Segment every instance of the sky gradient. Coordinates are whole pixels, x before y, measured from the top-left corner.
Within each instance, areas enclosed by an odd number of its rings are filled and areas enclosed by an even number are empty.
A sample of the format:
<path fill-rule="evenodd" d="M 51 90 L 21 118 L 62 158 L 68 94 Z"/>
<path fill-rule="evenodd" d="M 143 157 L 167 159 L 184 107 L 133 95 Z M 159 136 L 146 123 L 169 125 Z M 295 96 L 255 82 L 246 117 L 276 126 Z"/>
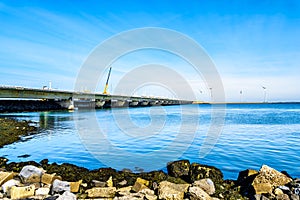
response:
<path fill-rule="evenodd" d="M 264 91 L 262 86 L 266 87 L 267 101 L 300 101 L 300 91 L 298 87 L 300 75 L 300 1 L 245 1 L 148 1 L 58 1 L 9 1 L 0 1 L 0 85 L 22 86 L 40 88 L 51 80 L 53 88 L 68 90 L 73 90 L 75 81 L 81 66 L 95 47 L 108 38 L 127 30 L 146 27 L 158 27 L 172 29 L 190 37 L 202 46 L 214 62 L 223 82 L 227 101 L 263 101 Z M 135 66 L 147 63 L 161 63 L 171 65 L 189 81 L 195 92 L 198 100 L 209 100 L 209 90 L 198 76 L 194 75 L 187 64 L 176 57 L 157 52 L 148 52 L 133 54 L 114 63 L 110 86 L 111 92 L 120 78 Z M 146 95 L 164 95 L 148 87 L 148 91 L 140 91 Z M 103 90 L 105 80 L 99 80 L 99 90 Z"/>

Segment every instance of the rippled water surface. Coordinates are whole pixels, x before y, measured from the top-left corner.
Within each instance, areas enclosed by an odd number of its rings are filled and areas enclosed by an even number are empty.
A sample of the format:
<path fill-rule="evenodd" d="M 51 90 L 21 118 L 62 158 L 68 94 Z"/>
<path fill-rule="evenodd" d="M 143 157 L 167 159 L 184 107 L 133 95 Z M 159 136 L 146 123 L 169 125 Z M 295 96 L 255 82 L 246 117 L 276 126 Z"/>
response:
<path fill-rule="evenodd" d="M 159 107 L 152 107 L 89 111 L 59 112 L 35 112 L 2 114 L 1 116 L 14 117 L 20 119 L 32 120 L 38 127 L 38 134 L 24 138 L 21 142 L 6 146 L 0 150 L 0 156 L 5 156 L 11 161 L 19 161 L 32 160 L 39 161 L 47 157 L 50 162 L 62 163 L 67 162 L 93 169 L 110 165 L 119 169 L 130 168 L 134 170 L 140 167 L 147 171 L 159 166 L 163 167 L 168 160 L 188 159 L 192 162 L 197 162 L 215 166 L 221 169 L 227 179 L 236 179 L 239 171 L 249 168 L 259 169 L 262 164 L 266 164 L 279 170 L 284 170 L 296 177 L 300 177 L 300 104 L 237 104 L 226 106 L 226 117 L 222 132 L 215 145 L 210 152 L 202 158 L 199 151 L 207 135 L 208 130 L 211 124 L 211 105 L 194 105 Z M 21 158 L 17 156 L 29 154 L 29 158 Z"/>

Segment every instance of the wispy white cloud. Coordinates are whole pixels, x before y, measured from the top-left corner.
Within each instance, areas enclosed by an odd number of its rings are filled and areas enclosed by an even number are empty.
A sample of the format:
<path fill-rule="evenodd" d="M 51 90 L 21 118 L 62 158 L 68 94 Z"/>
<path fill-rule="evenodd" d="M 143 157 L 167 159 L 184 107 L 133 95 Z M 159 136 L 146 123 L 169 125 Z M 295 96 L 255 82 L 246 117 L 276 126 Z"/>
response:
<path fill-rule="evenodd" d="M 81 66 L 95 47 L 104 40 L 122 31 L 147 26 L 160 26 L 180 31 L 194 39 L 204 47 L 215 63 L 223 81 L 227 99 L 231 101 L 238 101 L 240 97 L 240 90 L 243 90 L 244 100 L 258 101 L 262 98 L 263 92 L 260 85 L 264 84 L 268 89 L 268 96 L 269 100 L 286 99 L 300 99 L 295 87 L 300 73 L 299 36 L 300 32 L 299 23 L 299 15 L 296 11 L 298 7 L 293 7 L 292 13 L 280 10 L 282 5 L 276 9 L 272 7 L 257 13 L 254 8 L 243 10 L 226 9 L 200 3 L 180 4 L 183 8 L 162 3 L 151 5 L 138 4 L 133 7 L 124 8 L 120 5 L 108 9 L 109 3 L 96 7 L 86 3 L 83 9 L 79 4 L 74 3 L 73 9 L 78 5 L 78 11 L 74 11 L 67 7 L 56 10 L 38 2 L 35 7 L 17 6 L 9 2 L 0 2 L 0 23 L 1 27 L 0 40 L 0 57 L 1 79 L 2 83 L 15 83 L 38 87 L 43 83 L 51 79 L 53 83 L 58 82 L 67 89 L 73 89 L 74 81 Z M 132 69 L 145 64 L 156 63 L 167 66 L 181 74 L 188 80 L 198 98 L 208 100 L 210 95 L 206 84 L 193 68 L 181 58 L 162 52 L 149 51 L 142 53 L 137 52 L 125 55 L 113 63 L 113 71 L 111 83 L 115 86 L 121 78 Z M 106 73 L 98 82 L 98 88 L 103 87 L 106 77 Z M 170 40 L 161 36 L 163 41 Z M 158 89 L 149 89 L 154 91 Z"/>

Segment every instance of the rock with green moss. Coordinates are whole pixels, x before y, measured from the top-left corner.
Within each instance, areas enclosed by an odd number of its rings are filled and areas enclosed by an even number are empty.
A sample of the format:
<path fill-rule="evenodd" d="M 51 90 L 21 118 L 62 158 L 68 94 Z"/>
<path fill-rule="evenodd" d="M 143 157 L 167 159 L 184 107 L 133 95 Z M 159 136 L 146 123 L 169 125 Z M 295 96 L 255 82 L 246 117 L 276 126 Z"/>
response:
<path fill-rule="evenodd" d="M 222 183 L 223 181 L 223 173 L 217 168 L 212 166 L 202 165 L 197 163 L 193 163 L 191 164 L 189 174 L 190 182 L 194 182 L 201 179 L 209 178 L 215 183 Z"/>
<path fill-rule="evenodd" d="M 189 181 L 189 178 L 190 164 L 189 160 L 178 160 L 180 161 L 169 162 L 167 165 L 168 175 L 172 176 L 173 177 L 180 178 L 186 181 Z"/>

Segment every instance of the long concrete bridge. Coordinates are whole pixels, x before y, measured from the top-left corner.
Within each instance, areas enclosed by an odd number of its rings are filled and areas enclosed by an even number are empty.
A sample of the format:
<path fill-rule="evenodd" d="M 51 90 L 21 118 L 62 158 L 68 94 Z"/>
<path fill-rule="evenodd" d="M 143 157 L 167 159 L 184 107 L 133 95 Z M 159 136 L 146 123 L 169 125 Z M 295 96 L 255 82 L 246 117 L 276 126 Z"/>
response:
<path fill-rule="evenodd" d="M 61 90 L 39 89 L 20 87 L 12 87 L 0 86 L 0 99 L 22 99 L 39 100 L 55 102 L 63 108 L 69 109 L 80 108 L 86 108 L 90 107 L 101 108 L 126 107 L 151 106 L 156 106 L 160 105 L 164 106 L 168 105 L 172 105 L 191 104 L 193 101 L 175 99 L 154 97 L 134 96 L 114 95 L 97 93 L 65 91 Z"/>

